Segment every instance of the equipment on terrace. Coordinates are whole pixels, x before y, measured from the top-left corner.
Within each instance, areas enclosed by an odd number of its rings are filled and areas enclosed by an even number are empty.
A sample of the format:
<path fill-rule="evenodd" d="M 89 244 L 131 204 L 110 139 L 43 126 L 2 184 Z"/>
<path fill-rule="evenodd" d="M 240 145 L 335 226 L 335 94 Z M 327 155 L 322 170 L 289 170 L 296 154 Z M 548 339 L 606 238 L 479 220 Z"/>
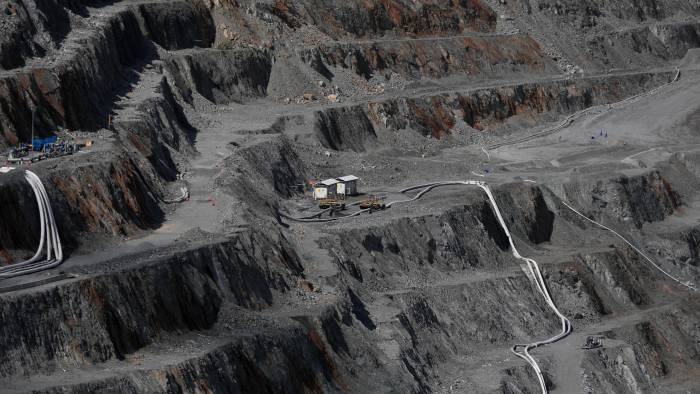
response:
<path fill-rule="evenodd" d="M 383 198 L 375 195 L 370 195 L 369 198 L 360 202 L 359 207 L 360 209 L 381 210 L 386 209 L 386 205 L 387 204 L 383 203 Z"/>
<path fill-rule="evenodd" d="M 347 207 L 346 206 L 345 202 L 341 200 L 333 198 L 325 198 L 319 200 L 319 208 L 323 209 L 327 209 L 330 208 L 336 210 L 343 210 Z"/>
<path fill-rule="evenodd" d="M 602 347 L 602 342 L 601 338 L 593 336 L 588 336 L 585 343 L 584 344 L 581 348 L 585 350 L 590 350 Z"/>

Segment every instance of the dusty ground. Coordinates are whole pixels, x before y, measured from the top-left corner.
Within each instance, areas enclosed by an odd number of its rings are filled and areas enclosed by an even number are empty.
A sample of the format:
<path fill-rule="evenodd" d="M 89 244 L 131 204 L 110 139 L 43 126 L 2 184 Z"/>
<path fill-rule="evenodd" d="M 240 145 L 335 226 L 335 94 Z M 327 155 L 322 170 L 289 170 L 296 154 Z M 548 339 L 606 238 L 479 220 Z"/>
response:
<path fill-rule="evenodd" d="M 700 69 L 700 9 L 691 1 L 612 2 L 536 1 L 393 2 L 277 1 L 157 1 L 85 2 L 9 2 L 19 8 L 2 15 L 1 147 L 26 139 L 32 108 L 38 113 L 37 130 L 42 136 L 60 127 L 101 133 L 95 148 L 70 158 L 41 162 L 31 167 L 46 183 L 69 258 L 57 269 L 0 282 L 0 382 L 6 392 L 472 392 L 533 393 L 540 390 L 531 368 L 509 351 L 513 344 L 545 339 L 559 330 L 555 319 L 512 254 L 484 196 L 478 189 L 451 187 L 435 190 L 416 201 L 338 221 L 310 224 L 287 219 L 318 212 L 308 190 L 299 187 L 309 180 L 352 174 L 359 176 L 361 192 L 402 201 L 401 188 L 437 181 L 475 179 L 491 184 L 520 253 L 541 263 L 555 302 L 572 321 L 574 332 L 560 342 L 534 351 L 553 393 L 636 392 L 699 392 L 700 333 L 697 294 L 667 278 L 614 235 L 576 217 L 562 202 L 615 229 L 677 279 L 698 286 L 700 154 Z M 0 176 L 0 262 L 27 257 L 38 241 L 38 220 L 29 189 L 17 172 Z M 589 334 L 602 336 L 603 348 L 580 349 Z M 178 204 L 163 203 L 185 185 L 190 199 Z"/>

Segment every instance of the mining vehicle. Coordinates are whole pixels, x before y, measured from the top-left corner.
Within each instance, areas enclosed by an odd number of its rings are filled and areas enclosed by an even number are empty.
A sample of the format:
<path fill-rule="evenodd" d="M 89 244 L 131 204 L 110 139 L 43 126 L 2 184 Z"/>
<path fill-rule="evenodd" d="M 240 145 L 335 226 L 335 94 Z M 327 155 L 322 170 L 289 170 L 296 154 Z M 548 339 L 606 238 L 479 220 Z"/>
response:
<path fill-rule="evenodd" d="M 586 341 L 582 347 L 582 349 L 587 350 L 595 349 L 598 348 L 602 347 L 602 342 L 601 338 L 593 336 L 587 336 Z"/>
<path fill-rule="evenodd" d="M 32 150 L 32 149 L 31 145 L 27 144 L 21 144 L 17 147 L 9 149 L 8 155 L 7 155 L 9 159 L 20 159 L 28 156 Z"/>
<path fill-rule="evenodd" d="M 338 199 L 332 198 L 325 198 L 319 200 L 319 208 L 324 209 L 333 208 L 331 209 L 340 210 L 344 210 L 346 206 L 344 201 Z"/>
<path fill-rule="evenodd" d="M 372 195 L 367 199 L 361 201 L 359 205 L 360 209 L 381 210 L 386 209 L 386 204 L 383 203 L 383 199 L 377 196 Z"/>

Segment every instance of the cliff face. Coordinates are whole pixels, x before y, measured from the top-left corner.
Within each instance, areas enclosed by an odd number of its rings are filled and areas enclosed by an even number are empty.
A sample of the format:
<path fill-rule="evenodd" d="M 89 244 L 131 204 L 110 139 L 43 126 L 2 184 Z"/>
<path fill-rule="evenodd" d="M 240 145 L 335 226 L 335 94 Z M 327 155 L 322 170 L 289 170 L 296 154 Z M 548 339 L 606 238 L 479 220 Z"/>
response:
<path fill-rule="evenodd" d="M 376 144 L 376 133 L 372 124 L 367 115 L 360 106 L 346 108 L 332 109 L 316 112 L 316 132 L 321 143 L 326 147 L 337 150 L 351 150 L 360 152 L 365 150 L 365 148 Z"/>
<path fill-rule="evenodd" d="M 622 177 L 602 182 L 578 182 L 570 184 L 565 184 L 553 189 L 554 193 L 569 201 L 573 201 L 583 208 L 588 216 L 601 218 L 602 211 L 618 222 L 631 223 L 636 227 L 640 228 L 646 223 L 661 221 L 676 211 L 682 204 L 682 197 L 662 174 L 654 171 L 643 175 L 631 177 Z"/>
<path fill-rule="evenodd" d="M 178 101 L 167 78 L 163 76 L 158 76 L 154 89 L 154 96 L 132 102 L 127 106 L 126 111 L 120 115 L 113 125 L 120 141 L 131 148 L 130 157 L 137 162 L 147 178 L 153 180 L 149 185 L 159 194 L 163 194 L 163 189 L 160 183 L 154 180 L 175 181 L 180 170 L 176 164 L 177 156 L 192 156 L 195 152 L 194 144 L 196 137 L 197 131 L 187 118 L 181 105 Z"/>
<path fill-rule="evenodd" d="M 556 69 L 550 60 L 543 54 L 539 45 L 529 36 L 474 36 L 466 37 L 404 41 L 389 40 L 363 44 L 334 44 L 322 45 L 313 49 L 301 52 L 300 57 L 309 63 L 321 61 L 328 66 L 346 68 L 365 78 L 377 75 L 385 75 L 391 77 L 392 72 L 407 78 L 421 79 L 426 78 L 440 78 L 452 75 L 459 75 L 475 77 L 499 75 L 511 73 L 542 73 Z"/>
<path fill-rule="evenodd" d="M 160 208 L 157 197 L 152 193 L 144 172 L 137 167 L 134 161 L 127 157 L 122 156 L 103 163 L 82 166 L 54 172 L 49 175 L 39 172 L 44 181 L 60 231 L 62 241 L 70 250 L 80 245 L 86 233 L 118 237 L 130 235 L 159 226 L 163 219 L 163 212 Z M 16 175 L 0 184 L 0 193 L 3 199 L 2 221 L 0 221 L 0 249 L 20 249 L 34 251 L 39 243 L 39 214 L 33 192 L 23 177 L 23 172 L 16 170 Z M 17 231 L 20 223 L 23 231 Z"/>
<path fill-rule="evenodd" d="M 291 1 L 283 0 L 277 2 L 268 10 L 294 28 L 309 24 L 318 25 L 323 31 L 333 37 L 338 38 L 348 34 L 357 37 L 380 36 L 388 32 L 410 36 L 455 34 L 466 31 L 493 31 L 496 20 L 496 14 L 481 0 L 471 0 L 449 3 L 427 0 L 412 2 L 406 0 L 390 1 L 373 0 L 369 1 L 351 1 L 347 2 L 335 0 Z M 318 23 L 323 20 L 327 23 Z"/>
<path fill-rule="evenodd" d="M 307 390 L 342 391 L 352 388 L 389 387 L 393 380 L 404 389 L 422 391 L 435 383 L 437 370 L 450 359 L 482 345 L 507 344 L 556 327 L 556 321 L 534 292 L 522 292 L 531 282 L 513 263 L 505 236 L 484 198 L 466 197 L 470 204 L 435 215 L 420 215 L 370 227 L 361 226 L 334 233 L 318 241 L 337 267 L 343 296 L 334 298 L 332 303 L 301 315 L 291 312 L 290 320 L 270 320 L 254 333 L 247 330 L 286 310 L 288 297 L 309 291 L 298 288 L 306 273 L 295 246 L 279 233 L 245 230 L 229 239 L 189 247 L 171 254 L 150 256 L 142 263 L 110 261 L 111 273 L 93 275 L 100 267 L 88 268 L 82 277 L 30 294 L 0 297 L 0 313 L 10 324 L 3 325 L 1 374 L 8 378 L 120 359 L 145 365 L 135 372 L 123 375 L 119 369 L 99 372 L 101 378 L 63 386 L 74 392 L 87 392 L 119 384 L 130 391 L 218 389 L 231 386 L 246 391 L 261 387 L 285 391 Z M 635 253 L 625 249 L 613 249 L 544 268 L 551 290 L 562 310 L 580 325 L 591 324 L 617 311 L 648 307 L 653 286 L 649 269 L 639 262 Z M 536 244 L 549 241 L 554 228 L 568 225 L 540 188 L 513 184 L 496 189 L 496 196 L 516 236 Z M 633 345 L 633 354 L 644 355 L 639 365 L 656 380 L 674 362 L 668 355 L 675 350 L 659 350 L 659 338 Z M 675 329 L 657 335 L 692 338 L 687 319 L 673 312 L 655 325 L 678 321 Z M 605 374 L 618 367 L 584 364 L 600 380 L 597 384 L 625 385 Z M 355 371 L 369 361 L 378 375 L 370 387 Z M 530 380 L 513 371 L 501 384 L 519 387 Z M 193 349 L 173 351 L 169 342 L 186 336 Z M 409 286 L 417 278 L 440 285 L 427 287 Z M 605 335 L 630 337 L 623 329 Z M 157 348 L 170 353 L 166 364 Z M 58 387 L 39 391 L 55 393 Z M 17 329 L 32 326 L 32 331 Z"/>
<path fill-rule="evenodd" d="M 77 31 L 88 29 L 91 8 L 102 8 L 109 13 L 122 7 L 109 7 L 116 2 L 107 0 L 21 0 L 7 5 L 0 16 L 7 27 L 8 34 L 3 34 L 0 55 L 0 64 L 4 70 L 16 69 L 35 62 L 37 58 L 51 57 L 72 39 L 72 35 Z M 166 3 L 151 3 L 141 4 L 132 9 L 141 27 L 133 30 L 146 34 L 159 45 L 169 50 L 187 48 L 195 46 L 206 47 L 213 43 L 215 36 L 215 30 L 210 13 L 200 2 L 175 1 Z M 97 28 L 108 35 L 117 27 L 108 23 Z M 119 24 L 126 19 L 113 13 L 110 17 Z M 130 31 L 134 25 L 126 25 Z M 127 49 L 126 41 L 122 49 Z M 92 46 L 94 42 L 87 45 Z"/>
<path fill-rule="evenodd" d="M 6 297 L 1 300 L 0 313 L 8 323 L 3 326 L 1 375 L 28 375 L 40 370 L 83 365 L 124 357 L 169 333 L 208 329 L 215 323 L 223 303 L 231 303 L 247 309 L 259 310 L 270 306 L 276 295 L 290 290 L 301 271 L 298 258 L 287 242 L 277 234 L 242 233 L 233 239 L 151 259 L 144 265 L 126 264 L 109 275 L 89 276 L 69 282 L 28 297 Z M 18 328 L 31 326 L 35 328 L 27 331 Z"/>
<path fill-rule="evenodd" d="M 98 5 L 103 2 L 90 0 L 78 1 L 46 0 L 42 1 L 26 0 L 9 3 L 4 7 L 3 12 L 0 16 L 6 29 L 0 40 L 0 65 L 3 69 L 8 70 L 24 66 L 28 59 L 43 56 L 60 46 L 73 27 L 71 21 L 71 14 L 84 15 L 88 12 L 86 7 Z"/>
<path fill-rule="evenodd" d="M 556 47 L 557 58 L 561 64 L 574 64 L 586 69 L 607 70 L 611 68 L 656 67 L 666 64 L 670 60 L 682 58 L 686 53 L 687 49 L 697 47 L 697 29 L 695 19 L 700 13 L 700 8 L 697 3 L 688 0 L 612 1 L 553 1 L 548 0 L 536 2 L 512 2 L 502 6 L 510 17 L 521 20 L 533 27 L 531 34 L 540 37 L 542 41 L 549 42 L 551 48 Z M 587 32 L 578 45 L 560 45 L 573 36 L 580 36 L 583 31 Z M 666 40 L 670 36 L 677 37 L 672 40 Z"/>
<path fill-rule="evenodd" d="M 159 226 L 165 217 L 159 203 L 167 189 L 165 182 L 176 180 L 183 157 L 193 155 L 196 130 L 190 123 L 160 64 L 156 69 L 151 63 L 157 55 L 158 45 L 173 49 L 187 48 L 213 38 L 213 26 L 207 10 L 190 2 L 180 2 L 133 6 L 102 4 L 97 23 L 82 25 L 82 19 L 95 18 L 87 9 L 92 3 L 67 2 L 53 5 L 71 15 L 70 34 L 55 42 L 52 50 L 36 56 L 24 67 L 4 73 L 0 80 L 0 126 L 3 132 L 0 147 L 29 140 L 33 110 L 36 136 L 51 135 L 64 126 L 70 130 L 93 131 L 110 125 L 116 139 L 105 138 L 105 131 L 94 137 L 100 152 L 90 152 L 80 160 L 80 165 L 38 170 L 47 187 L 65 244 L 71 249 L 91 244 L 81 238 L 118 238 L 135 235 Z M 33 197 L 22 176 L 2 184 L 7 208 L 2 215 L 8 216 L 1 226 L 6 236 L 0 241 L 2 250 L 34 250 L 38 241 L 38 215 Z M 152 78 L 153 95 L 125 95 L 133 86 L 146 83 L 140 76 L 147 64 L 159 76 Z M 197 32 L 177 28 L 178 21 L 187 21 Z M 16 223 L 28 223 L 28 232 L 14 231 Z M 41 20 L 50 23 L 61 16 L 52 14 Z M 155 30 L 149 24 L 158 22 L 165 26 Z M 4 252 L 6 262 L 13 259 Z"/>
<path fill-rule="evenodd" d="M 196 92 L 213 103 L 222 104 L 233 103 L 244 103 L 254 99 L 266 96 L 272 65 L 270 52 L 255 49 L 229 50 L 215 50 L 210 50 L 176 54 L 166 59 L 166 70 L 171 74 L 181 96 L 187 102 L 192 103 L 192 93 Z"/>
<path fill-rule="evenodd" d="M 368 103 L 366 116 L 378 127 L 383 127 L 390 130 L 414 130 L 423 135 L 439 139 L 449 136 L 460 121 L 477 130 L 485 130 L 494 129 L 511 118 L 531 120 L 542 114 L 569 114 L 592 106 L 615 102 L 667 82 L 671 75 L 643 74 L 609 79 L 590 79 L 578 81 L 574 83 L 561 82 L 521 85 L 492 89 L 482 89 L 469 93 L 457 93 L 411 98 L 400 98 Z"/>
<path fill-rule="evenodd" d="M 107 22 L 102 35 L 92 37 L 81 48 L 76 48 L 67 60 L 57 62 L 53 67 L 32 66 L 15 74 L 1 78 L 0 100 L 3 110 L 0 114 L 0 122 L 8 142 L 13 145 L 18 141 L 27 141 L 31 130 L 31 111 L 36 108 L 36 129 L 39 135 L 44 135 L 60 126 L 72 129 L 94 129 L 107 121 L 103 106 L 108 103 L 116 84 L 126 65 L 134 64 L 147 54 L 147 44 L 139 28 L 138 20 L 133 12 L 126 11 L 116 15 Z"/>
<path fill-rule="evenodd" d="M 38 135 L 47 135 L 60 127 L 72 129 L 95 130 L 108 124 L 108 111 L 118 94 L 135 81 L 129 80 L 128 69 L 142 67 L 144 60 L 153 59 L 155 48 L 150 39 L 168 49 L 180 49 L 195 46 L 207 46 L 213 42 L 213 27 L 211 18 L 206 10 L 184 1 L 165 4 L 143 5 L 136 8 L 118 5 L 109 7 L 99 24 L 95 26 L 76 26 L 72 35 L 65 37 L 68 42 L 55 44 L 61 50 L 60 55 L 41 51 L 33 61 L 25 67 L 4 75 L 0 79 L 0 123 L 4 136 L 0 146 L 28 140 L 31 129 L 32 110 L 36 112 L 35 127 Z M 85 33 L 86 38 L 77 45 L 72 45 L 81 33 Z M 49 14 L 49 20 L 57 15 Z M 12 52 L 2 50 L 3 54 Z M 187 26 L 184 30 L 178 26 Z"/>
<path fill-rule="evenodd" d="M 178 1 L 170 1 L 172 2 L 140 4 L 137 9 L 149 38 L 162 47 L 168 50 L 176 50 L 195 47 L 207 48 L 213 45 L 216 33 L 213 19 L 209 11 L 202 2 Z"/>

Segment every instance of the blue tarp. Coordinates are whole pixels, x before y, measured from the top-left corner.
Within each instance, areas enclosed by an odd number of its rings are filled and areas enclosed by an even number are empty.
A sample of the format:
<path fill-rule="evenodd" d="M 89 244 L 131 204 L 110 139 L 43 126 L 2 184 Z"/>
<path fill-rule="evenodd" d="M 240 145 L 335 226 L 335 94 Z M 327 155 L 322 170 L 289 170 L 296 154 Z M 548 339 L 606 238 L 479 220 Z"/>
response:
<path fill-rule="evenodd" d="M 38 138 L 34 138 L 32 142 L 34 152 L 35 151 L 40 151 L 43 149 L 44 145 L 56 143 L 59 137 L 55 136 L 50 136 L 52 137 L 47 137 L 42 139 Z"/>

